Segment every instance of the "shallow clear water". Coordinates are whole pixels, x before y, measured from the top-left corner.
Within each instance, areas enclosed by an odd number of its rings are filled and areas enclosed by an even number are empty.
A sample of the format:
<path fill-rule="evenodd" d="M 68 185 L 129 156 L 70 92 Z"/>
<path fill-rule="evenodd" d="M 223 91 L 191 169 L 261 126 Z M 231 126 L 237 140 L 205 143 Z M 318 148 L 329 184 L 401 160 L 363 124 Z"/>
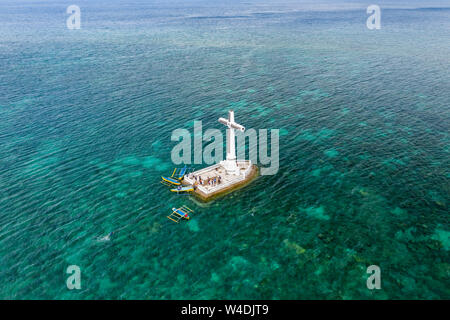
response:
<path fill-rule="evenodd" d="M 334 3 L 333 11 L 315 11 L 313 5 L 285 4 L 231 4 L 214 7 L 202 1 L 189 5 L 131 2 L 78 1 L 82 14 L 81 30 L 66 29 L 66 3 L 48 1 L 36 4 L 7 2 L 0 5 L 0 233 L 0 298 L 117 299 L 347 299 L 450 298 L 449 222 L 450 82 L 450 10 L 437 6 L 433 9 L 396 8 L 388 3 L 382 13 L 382 30 L 370 31 L 365 27 L 365 5 Z M 178 128 L 192 129 L 192 120 L 203 120 L 203 128 L 221 128 L 216 119 L 233 107 L 238 120 L 248 128 L 280 128 L 280 169 L 277 175 L 260 177 L 248 187 L 207 205 L 171 193 L 159 183 L 160 175 L 171 173 L 171 131 Z M 196 210 L 191 221 L 176 225 L 165 218 L 172 207 L 185 204 Z M 71 291 L 66 288 L 66 267 L 78 264 L 82 273 L 82 289 Z M 367 290 L 367 266 L 374 264 L 381 266 L 382 290 Z M 115 230 L 111 241 L 96 240 Z"/>

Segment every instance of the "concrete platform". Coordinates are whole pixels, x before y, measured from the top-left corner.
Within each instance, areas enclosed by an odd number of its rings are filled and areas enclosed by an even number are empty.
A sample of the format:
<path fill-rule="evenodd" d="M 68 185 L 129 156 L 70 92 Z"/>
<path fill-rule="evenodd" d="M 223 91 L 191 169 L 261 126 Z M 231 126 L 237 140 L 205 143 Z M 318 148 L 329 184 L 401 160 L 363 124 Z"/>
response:
<path fill-rule="evenodd" d="M 219 196 L 227 194 L 237 189 L 244 187 L 258 176 L 258 167 L 250 162 L 252 161 L 244 160 L 238 160 L 237 163 L 239 170 L 239 175 L 227 173 L 222 165 L 218 164 L 196 171 L 185 176 L 183 180 L 183 184 L 188 184 L 195 185 L 195 189 L 194 193 L 200 198 L 205 201 L 209 201 Z M 216 178 L 216 184 L 207 184 L 208 179 L 213 179 Z M 199 184 L 199 180 L 200 176 L 205 183 L 203 185 Z M 217 183 L 219 175 L 221 178 L 221 182 Z"/>

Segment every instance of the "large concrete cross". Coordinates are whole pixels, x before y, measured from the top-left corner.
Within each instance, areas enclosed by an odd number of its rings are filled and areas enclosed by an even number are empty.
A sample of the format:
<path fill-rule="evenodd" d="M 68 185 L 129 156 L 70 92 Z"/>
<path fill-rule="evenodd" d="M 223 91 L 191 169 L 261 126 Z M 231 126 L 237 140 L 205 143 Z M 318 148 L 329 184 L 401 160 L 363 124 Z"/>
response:
<path fill-rule="evenodd" d="M 222 163 L 227 172 L 234 173 L 238 172 L 237 169 L 236 157 L 235 134 L 234 130 L 238 130 L 242 132 L 245 132 L 245 127 L 239 124 L 234 121 L 234 111 L 230 109 L 228 119 L 223 118 L 219 118 L 218 121 L 228 127 L 227 134 L 227 149 L 226 160 Z"/>

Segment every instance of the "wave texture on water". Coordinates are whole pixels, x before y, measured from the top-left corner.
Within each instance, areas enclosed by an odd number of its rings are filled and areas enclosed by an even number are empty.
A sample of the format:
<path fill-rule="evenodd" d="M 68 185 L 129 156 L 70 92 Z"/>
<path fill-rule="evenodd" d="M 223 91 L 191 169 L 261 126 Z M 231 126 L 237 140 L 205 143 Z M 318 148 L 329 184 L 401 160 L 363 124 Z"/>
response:
<path fill-rule="evenodd" d="M 63 4 L 50 2 L 40 5 L 9 3 L 0 15 L 0 133 L 0 299 L 446 299 L 450 298 L 449 275 L 450 114 L 449 37 L 450 11 L 446 9 L 423 10 L 386 9 L 383 13 L 383 28 L 375 32 L 365 29 L 365 12 L 358 9 L 323 11 L 253 7 L 166 7 L 135 2 L 125 6 L 93 1 L 81 2 L 84 18 L 81 30 L 66 30 Z M 280 170 L 275 176 L 262 176 L 245 188 L 206 205 L 168 191 L 159 181 L 161 176 L 171 172 L 172 129 L 185 128 L 192 131 L 193 120 L 203 120 L 203 129 L 220 128 L 216 118 L 226 116 L 227 109 L 235 109 L 237 120 L 249 129 L 280 128 Z M 165 219 L 171 208 L 185 204 L 196 210 L 190 221 L 176 225 Z M 82 290 L 67 290 L 65 270 L 70 265 L 81 266 Z M 382 268 L 382 290 L 367 290 L 367 267 L 374 264 Z"/>

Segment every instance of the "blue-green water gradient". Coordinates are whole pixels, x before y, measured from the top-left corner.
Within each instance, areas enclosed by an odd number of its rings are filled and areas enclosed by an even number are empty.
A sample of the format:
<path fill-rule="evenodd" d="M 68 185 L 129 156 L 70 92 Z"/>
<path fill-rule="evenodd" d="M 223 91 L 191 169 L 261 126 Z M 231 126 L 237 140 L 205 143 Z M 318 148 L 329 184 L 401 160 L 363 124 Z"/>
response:
<path fill-rule="evenodd" d="M 446 299 L 450 298 L 449 274 L 450 138 L 450 9 L 438 4 L 382 2 L 382 29 L 369 31 L 366 26 L 368 2 L 285 3 L 236 1 L 218 5 L 208 2 L 78 1 L 81 11 L 81 30 L 68 30 L 66 25 L 68 1 L 1 1 L 0 18 L 0 299 Z M 235 109 L 237 121 L 250 129 L 280 128 L 280 169 L 275 176 L 263 176 L 244 189 L 206 205 L 172 193 L 159 182 L 160 176 L 171 172 L 172 129 L 192 129 L 193 120 L 202 120 L 204 129 L 221 128 L 216 118 L 225 117 L 228 109 Z M 187 205 L 196 211 L 190 221 L 176 225 L 166 218 L 173 206 Z M 368 265 L 379 265 L 382 273 L 382 290 L 369 290 L 366 286 Z M 81 290 L 67 290 L 65 270 L 71 264 L 81 268 Z M 97 240 L 113 231 L 110 242 Z"/>

